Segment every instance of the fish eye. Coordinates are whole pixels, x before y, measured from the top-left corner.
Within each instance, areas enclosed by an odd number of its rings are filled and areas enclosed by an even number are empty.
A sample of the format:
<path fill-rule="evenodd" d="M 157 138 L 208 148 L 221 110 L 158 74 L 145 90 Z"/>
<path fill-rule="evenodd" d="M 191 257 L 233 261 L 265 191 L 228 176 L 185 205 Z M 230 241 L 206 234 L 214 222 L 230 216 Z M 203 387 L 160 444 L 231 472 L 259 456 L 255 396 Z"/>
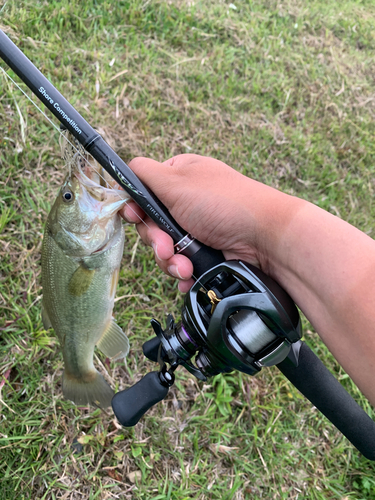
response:
<path fill-rule="evenodd" d="M 71 191 L 67 190 L 63 192 L 62 195 L 63 200 L 68 203 L 72 201 L 73 201 L 73 193 Z"/>

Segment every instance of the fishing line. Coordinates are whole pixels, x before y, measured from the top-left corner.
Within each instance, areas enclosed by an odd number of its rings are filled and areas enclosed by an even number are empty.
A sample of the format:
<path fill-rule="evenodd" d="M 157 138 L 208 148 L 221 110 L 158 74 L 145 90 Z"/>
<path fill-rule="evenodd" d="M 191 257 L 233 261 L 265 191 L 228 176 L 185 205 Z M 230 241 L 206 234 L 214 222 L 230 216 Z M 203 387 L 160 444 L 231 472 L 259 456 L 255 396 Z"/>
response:
<path fill-rule="evenodd" d="M 141 180 L 101 136 L 80 114 L 12 41 L 4 32 L 0 29 L 0 56 L 15 73 L 58 120 L 64 128 L 69 130 L 82 147 L 106 170 L 108 174 L 118 182 L 147 216 L 147 220 L 153 220 L 159 228 L 171 236 L 174 243 L 174 252 L 168 250 L 167 255 L 168 260 L 172 257 L 173 253 L 185 255 L 193 264 L 194 279 L 225 260 L 223 253 L 202 243 L 191 235 L 175 221 L 167 208 L 147 186 Z M 137 222 L 141 218 L 132 216 Z M 72 146 L 72 151 L 76 151 L 76 147 Z M 147 228 L 147 223 L 142 219 Z"/>
<path fill-rule="evenodd" d="M 75 144 L 70 141 L 60 129 L 25 91 L 18 84 L 0 65 L 0 68 L 3 73 L 21 92 L 36 108 L 47 120 L 63 139 L 69 143 L 80 157 L 82 157 L 84 161 L 86 161 L 106 184 L 109 185 L 108 181 L 104 177 L 98 170 L 96 166 L 91 163 L 79 150 Z M 126 200 L 125 203 L 141 222 L 150 230 L 151 229 L 144 219 L 142 219 L 128 203 Z M 199 279 L 192 272 L 192 277 L 196 282 L 200 283 Z M 204 285 L 202 284 L 202 288 L 207 291 Z M 92 155 L 90 153 L 86 152 L 86 154 L 90 155 L 92 159 Z M 116 193 L 120 200 L 122 198 Z M 173 252 L 170 257 L 171 257 L 175 254 Z"/>
<path fill-rule="evenodd" d="M 0 66 L 1 71 L 5 74 L 8 79 L 12 81 L 12 82 L 23 94 L 38 110 L 48 121 L 57 131 L 63 139 L 71 145 L 75 150 L 77 154 L 83 158 L 93 169 L 105 183 L 109 186 L 109 183 L 93 164 L 89 162 L 87 158 L 80 152 L 76 145 L 72 143 L 60 129 L 48 116 L 27 94 L 8 73 Z M 122 198 L 116 193 L 120 200 Z M 133 210 L 134 214 L 138 216 Z M 85 153 L 89 154 L 88 152 Z"/>
<path fill-rule="evenodd" d="M 106 184 L 108 186 L 110 185 L 103 175 L 99 172 L 98 168 L 89 161 L 79 150 L 75 144 L 71 142 L 68 138 L 52 120 L 48 116 L 27 94 L 8 73 L 0 66 L 0 68 L 3 73 L 23 94 L 38 110 L 48 121 L 57 131 L 61 137 L 73 147 L 76 152 L 87 164 L 93 168 L 93 169 Z M 130 207 L 129 207 L 136 216 L 149 228 L 148 224 Z M 121 198 L 118 193 L 115 193 L 120 200 Z M 87 155 L 91 153 L 86 152 Z M 124 203 L 128 204 L 127 202 Z"/>

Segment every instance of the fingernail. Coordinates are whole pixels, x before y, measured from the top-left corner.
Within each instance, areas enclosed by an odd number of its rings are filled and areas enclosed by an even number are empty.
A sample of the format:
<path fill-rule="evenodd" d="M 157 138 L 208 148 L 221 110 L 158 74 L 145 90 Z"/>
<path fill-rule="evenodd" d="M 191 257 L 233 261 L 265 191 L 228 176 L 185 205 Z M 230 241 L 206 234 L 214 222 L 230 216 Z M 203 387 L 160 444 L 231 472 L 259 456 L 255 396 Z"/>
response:
<path fill-rule="evenodd" d="M 178 279 L 183 279 L 178 270 L 177 266 L 176 265 L 173 265 L 169 266 L 167 270 L 168 270 L 169 274 L 170 274 L 174 277 Z"/>
<path fill-rule="evenodd" d="M 160 258 L 158 254 L 158 245 L 156 243 L 152 242 L 151 245 L 156 256 L 160 261 Z"/>

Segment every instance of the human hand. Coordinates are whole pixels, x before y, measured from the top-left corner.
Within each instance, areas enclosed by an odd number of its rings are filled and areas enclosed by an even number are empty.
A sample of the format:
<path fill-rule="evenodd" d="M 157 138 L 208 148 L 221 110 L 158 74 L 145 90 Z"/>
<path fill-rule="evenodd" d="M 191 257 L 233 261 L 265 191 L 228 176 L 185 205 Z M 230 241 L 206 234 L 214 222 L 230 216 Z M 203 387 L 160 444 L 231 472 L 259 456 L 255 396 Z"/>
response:
<path fill-rule="evenodd" d="M 374 328 L 368 328 L 374 323 L 375 295 L 373 280 L 369 279 L 375 267 L 375 242 L 368 236 L 339 218 L 306 201 L 283 193 L 244 176 L 220 161 L 195 155 L 180 155 L 161 163 L 145 158 L 136 158 L 129 164 L 133 171 L 155 194 L 164 204 L 178 223 L 189 233 L 206 245 L 222 250 L 226 259 L 241 259 L 259 267 L 281 285 L 298 305 L 336 358 L 372 403 L 375 404 L 374 376 L 375 342 Z M 135 203 L 131 202 L 122 211 L 123 218 L 135 223 L 144 242 L 153 246 L 157 263 L 167 273 L 180 279 L 179 289 L 186 293 L 193 283 L 191 262 L 184 255 L 173 255 L 173 240 L 147 217 Z"/>
<path fill-rule="evenodd" d="M 222 251 L 226 259 L 241 259 L 259 267 L 267 272 L 267 257 L 264 242 L 265 229 L 262 225 L 269 228 L 271 220 L 275 219 L 274 207 L 277 199 L 286 195 L 244 176 L 219 160 L 190 154 L 176 156 L 162 163 L 146 158 L 135 158 L 128 164 L 135 173 L 163 203 L 177 222 L 189 233 L 204 244 Z M 181 280 L 179 287 L 182 292 L 187 292 L 193 283 L 192 275 L 193 269 L 191 261 L 181 254 L 174 254 L 173 241 L 171 237 L 157 226 L 134 202 L 130 202 L 120 213 L 126 220 L 137 224 L 137 229 L 143 241 L 154 248 L 156 262 L 164 272 Z"/>

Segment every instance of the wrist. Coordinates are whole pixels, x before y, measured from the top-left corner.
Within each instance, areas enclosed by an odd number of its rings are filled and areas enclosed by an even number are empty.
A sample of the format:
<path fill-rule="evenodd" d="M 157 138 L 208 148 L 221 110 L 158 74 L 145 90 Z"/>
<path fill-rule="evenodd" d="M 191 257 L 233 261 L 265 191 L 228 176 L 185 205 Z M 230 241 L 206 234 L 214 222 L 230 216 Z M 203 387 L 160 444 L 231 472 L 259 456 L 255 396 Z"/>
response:
<path fill-rule="evenodd" d="M 310 203 L 299 198 L 289 195 L 269 186 L 257 183 L 258 185 L 255 190 L 256 196 L 252 196 L 251 205 L 248 209 L 255 222 L 254 234 L 250 236 L 256 248 L 258 261 L 261 269 L 267 274 L 279 282 L 285 272 L 283 272 L 289 265 L 291 250 L 287 236 L 297 217 L 300 211 Z"/>

